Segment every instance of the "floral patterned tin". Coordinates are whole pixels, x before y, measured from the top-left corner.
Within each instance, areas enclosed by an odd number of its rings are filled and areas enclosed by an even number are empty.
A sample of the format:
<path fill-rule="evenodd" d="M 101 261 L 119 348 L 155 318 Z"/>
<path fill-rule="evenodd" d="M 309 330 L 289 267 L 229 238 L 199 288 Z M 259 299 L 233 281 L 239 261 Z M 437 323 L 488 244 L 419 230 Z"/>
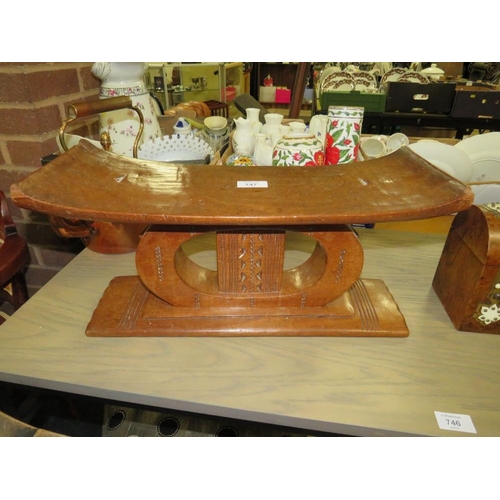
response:
<path fill-rule="evenodd" d="M 363 107 L 340 106 L 330 106 L 328 109 L 328 119 L 325 143 L 325 148 L 326 164 L 329 165 L 343 164 L 357 161 L 364 109 Z"/>

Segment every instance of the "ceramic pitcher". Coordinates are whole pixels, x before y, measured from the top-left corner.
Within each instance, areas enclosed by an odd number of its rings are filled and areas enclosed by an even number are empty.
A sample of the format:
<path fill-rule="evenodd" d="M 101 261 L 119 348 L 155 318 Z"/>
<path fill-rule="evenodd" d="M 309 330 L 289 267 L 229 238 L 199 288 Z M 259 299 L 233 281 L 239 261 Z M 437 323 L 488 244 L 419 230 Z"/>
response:
<path fill-rule="evenodd" d="M 363 107 L 341 106 L 330 106 L 328 109 L 328 119 L 325 144 L 326 164 L 329 165 L 343 164 L 357 161 L 364 109 Z"/>
<path fill-rule="evenodd" d="M 232 143 L 233 149 L 235 153 L 251 156 L 253 155 L 255 143 L 255 137 L 253 131 L 253 122 L 248 119 L 241 117 L 234 120 L 236 127 L 234 134 L 233 132 Z"/>
<path fill-rule="evenodd" d="M 140 63 L 95 62 L 91 70 L 94 75 L 101 80 L 100 99 L 119 96 L 129 96 L 132 100 L 133 105 L 140 109 L 144 117 L 144 129 L 140 145 L 145 142 L 163 135 L 156 115 L 154 105 L 146 86 L 143 77 L 147 69 L 147 63 L 139 62 Z M 139 118 L 135 111 L 128 109 L 99 113 L 100 132 L 108 132 L 112 143 L 111 151 L 128 156 L 133 157 L 133 145 L 139 129 Z"/>

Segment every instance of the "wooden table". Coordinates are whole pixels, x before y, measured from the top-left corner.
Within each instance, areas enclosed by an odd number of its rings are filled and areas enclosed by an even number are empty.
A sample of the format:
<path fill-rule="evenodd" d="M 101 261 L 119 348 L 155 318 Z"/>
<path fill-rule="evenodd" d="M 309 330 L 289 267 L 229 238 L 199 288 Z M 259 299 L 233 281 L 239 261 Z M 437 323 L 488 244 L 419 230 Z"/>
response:
<path fill-rule="evenodd" d="M 383 278 L 398 303 L 410 329 L 409 338 L 282 337 L 236 338 L 91 338 L 83 334 L 91 315 L 110 279 L 115 275 L 135 275 L 134 253 L 123 255 L 104 255 L 85 250 L 34 296 L 0 328 L 0 379 L 4 381 L 133 403 L 301 428 L 308 430 L 354 435 L 500 436 L 500 336 L 456 331 L 432 289 L 431 283 L 445 239 L 444 232 L 412 232 L 411 222 L 387 229 L 381 224 L 372 229 L 358 229 L 365 256 L 362 278 Z M 473 434 L 439 429 L 434 411 L 470 416 L 477 431 Z M 212 252 L 202 245 L 193 259 L 208 263 Z M 304 259 L 299 242 L 287 255 L 287 260 Z"/>

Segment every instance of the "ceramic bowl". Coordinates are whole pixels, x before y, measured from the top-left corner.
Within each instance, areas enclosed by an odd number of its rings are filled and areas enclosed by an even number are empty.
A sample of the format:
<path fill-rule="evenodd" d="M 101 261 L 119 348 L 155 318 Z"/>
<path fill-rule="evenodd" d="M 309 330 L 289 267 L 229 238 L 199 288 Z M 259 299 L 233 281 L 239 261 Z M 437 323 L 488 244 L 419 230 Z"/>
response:
<path fill-rule="evenodd" d="M 227 126 L 228 122 L 226 118 L 221 116 L 211 116 L 204 119 L 204 124 L 206 128 L 213 131 L 217 131 L 224 130 Z"/>

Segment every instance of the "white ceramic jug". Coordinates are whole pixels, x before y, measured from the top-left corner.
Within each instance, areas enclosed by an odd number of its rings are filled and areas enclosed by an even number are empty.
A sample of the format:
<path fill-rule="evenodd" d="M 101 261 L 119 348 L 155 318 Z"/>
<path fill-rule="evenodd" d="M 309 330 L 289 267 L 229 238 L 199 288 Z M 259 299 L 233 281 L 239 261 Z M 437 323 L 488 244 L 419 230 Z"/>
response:
<path fill-rule="evenodd" d="M 233 151 L 236 153 L 251 156 L 253 155 L 255 143 L 255 137 L 253 133 L 253 122 L 240 116 L 234 122 L 236 126 L 236 130 L 233 134 L 232 141 Z"/>

